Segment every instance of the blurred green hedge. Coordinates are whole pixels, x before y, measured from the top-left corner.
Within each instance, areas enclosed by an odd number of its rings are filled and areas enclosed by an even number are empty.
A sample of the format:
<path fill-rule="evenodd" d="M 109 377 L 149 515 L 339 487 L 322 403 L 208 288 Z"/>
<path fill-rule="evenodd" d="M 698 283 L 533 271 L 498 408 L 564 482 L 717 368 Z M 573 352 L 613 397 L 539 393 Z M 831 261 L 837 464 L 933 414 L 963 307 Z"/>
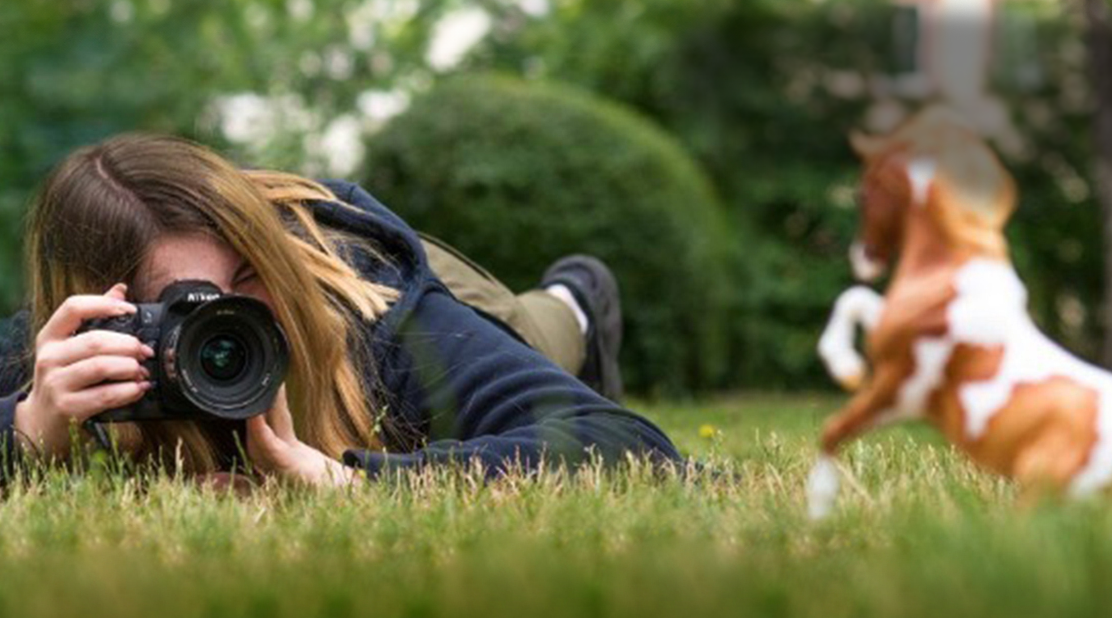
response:
<path fill-rule="evenodd" d="M 626 108 L 569 87 L 487 75 L 447 79 L 371 139 L 361 181 L 414 226 L 452 243 L 518 291 L 533 287 L 548 264 L 562 255 L 577 252 L 593 253 L 612 266 L 620 282 L 626 322 L 623 370 L 629 388 L 642 392 L 676 392 L 718 384 L 726 370 L 728 285 L 724 220 L 719 203 L 705 175 L 681 147 L 661 130 Z"/>

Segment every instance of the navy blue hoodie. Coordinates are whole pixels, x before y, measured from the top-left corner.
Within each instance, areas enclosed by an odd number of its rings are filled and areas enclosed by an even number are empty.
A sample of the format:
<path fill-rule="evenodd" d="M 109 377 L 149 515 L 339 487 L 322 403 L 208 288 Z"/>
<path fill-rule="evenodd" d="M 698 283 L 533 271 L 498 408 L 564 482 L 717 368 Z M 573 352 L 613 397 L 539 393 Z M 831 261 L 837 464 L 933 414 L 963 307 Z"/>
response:
<path fill-rule="evenodd" d="M 355 445 L 343 455 L 344 464 L 358 467 L 375 476 L 388 469 L 456 461 L 479 460 L 490 475 L 512 466 L 535 469 L 543 459 L 574 464 L 595 455 L 612 464 L 629 452 L 659 460 L 680 459 L 670 440 L 655 425 L 602 397 L 520 340 L 506 325 L 456 300 L 430 269 L 416 233 L 398 217 L 356 184 L 329 180 L 325 184 L 352 209 L 330 201 L 310 202 L 318 222 L 371 239 L 385 260 L 350 250 L 346 255 L 363 277 L 398 289 L 402 296 L 379 321 L 366 324 L 362 333 L 371 352 L 371 362 L 365 366 L 364 377 L 385 413 L 383 424 L 386 451 L 372 451 Z M 9 462 L 16 458 L 13 424 L 15 405 L 27 395 L 18 390 L 32 370 L 25 358 L 27 312 L 0 323 L 0 436 Z"/>

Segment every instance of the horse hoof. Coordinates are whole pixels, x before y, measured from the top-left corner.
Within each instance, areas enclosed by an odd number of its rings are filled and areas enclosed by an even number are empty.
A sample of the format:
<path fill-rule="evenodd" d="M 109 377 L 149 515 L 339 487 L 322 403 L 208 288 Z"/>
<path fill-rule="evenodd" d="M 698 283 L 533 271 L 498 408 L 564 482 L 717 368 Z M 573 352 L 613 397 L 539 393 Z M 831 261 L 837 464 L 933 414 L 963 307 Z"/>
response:
<path fill-rule="evenodd" d="M 861 386 L 864 380 L 864 375 L 861 373 L 856 373 L 845 377 L 839 378 L 839 385 L 845 390 L 849 392 L 856 392 Z"/>

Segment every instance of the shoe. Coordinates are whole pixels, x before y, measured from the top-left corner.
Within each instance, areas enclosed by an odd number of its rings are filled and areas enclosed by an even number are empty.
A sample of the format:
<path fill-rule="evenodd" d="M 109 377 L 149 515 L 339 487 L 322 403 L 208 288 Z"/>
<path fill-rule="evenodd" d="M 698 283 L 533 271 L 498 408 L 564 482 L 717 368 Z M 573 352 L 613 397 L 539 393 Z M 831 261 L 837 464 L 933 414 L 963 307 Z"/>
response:
<path fill-rule="evenodd" d="M 622 341 L 622 317 L 618 284 L 610 269 L 599 259 L 584 255 L 572 255 L 561 258 L 547 268 L 542 278 L 541 287 L 546 288 L 552 285 L 562 284 L 570 290 L 583 311 L 587 314 L 589 323 L 585 337 L 586 347 L 585 361 L 577 377 L 594 390 L 610 400 L 617 402 L 623 397 L 623 386 L 618 359 Z"/>

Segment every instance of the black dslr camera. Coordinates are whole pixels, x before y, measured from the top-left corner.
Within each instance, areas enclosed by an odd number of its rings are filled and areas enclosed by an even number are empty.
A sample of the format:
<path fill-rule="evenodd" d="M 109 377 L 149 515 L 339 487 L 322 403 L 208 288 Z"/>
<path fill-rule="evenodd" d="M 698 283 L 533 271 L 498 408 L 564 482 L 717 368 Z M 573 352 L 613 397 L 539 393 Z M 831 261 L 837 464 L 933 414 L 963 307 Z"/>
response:
<path fill-rule="evenodd" d="M 253 298 L 237 295 L 224 295 L 215 284 L 205 281 L 181 281 L 168 286 L 155 304 L 139 304 L 136 314 L 87 321 L 78 332 L 100 329 L 133 335 L 153 349 L 156 355 L 144 363 L 155 386 L 132 406 L 106 411 L 91 419 L 93 423 L 159 420 L 241 420 L 263 413 L 271 407 L 288 370 L 289 350 L 285 334 L 265 304 Z"/>

